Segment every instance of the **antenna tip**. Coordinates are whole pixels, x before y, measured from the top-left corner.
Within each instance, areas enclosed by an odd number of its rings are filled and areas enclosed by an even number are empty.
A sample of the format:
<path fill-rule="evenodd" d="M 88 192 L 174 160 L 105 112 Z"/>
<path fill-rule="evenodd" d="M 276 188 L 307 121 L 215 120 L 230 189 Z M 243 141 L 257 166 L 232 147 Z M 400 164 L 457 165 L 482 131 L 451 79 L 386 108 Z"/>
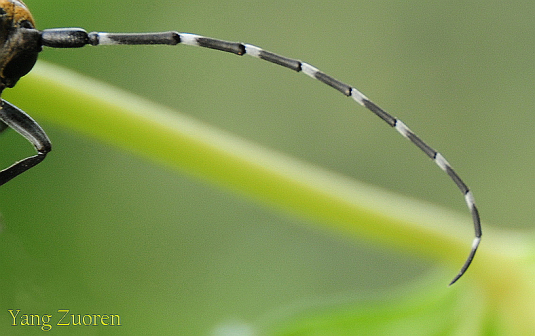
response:
<path fill-rule="evenodd" d="M 470 265 L 473 259 L 478 248 L 479 244 L 481 240 L 481 236 L 477 237 L 475 237 L 473 243 L 472 242 L 472 247 L 469 255 L 465 262 L 460 271 L 450 283 L 448 287 L 452 285 L 463 276 L 466 271 Z"/>

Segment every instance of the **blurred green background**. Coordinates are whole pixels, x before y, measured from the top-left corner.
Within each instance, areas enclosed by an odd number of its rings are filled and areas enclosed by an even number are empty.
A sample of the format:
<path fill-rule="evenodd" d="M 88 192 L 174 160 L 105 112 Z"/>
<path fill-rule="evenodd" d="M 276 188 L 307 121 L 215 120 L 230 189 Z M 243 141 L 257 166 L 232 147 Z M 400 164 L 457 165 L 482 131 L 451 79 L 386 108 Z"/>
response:
<path fill-rule="evenodd" d="M 253 321 L 272 311 L 294 303 L 345 293 L 379 293 L 418 278 L 437 266 L 412 256 L 317 230 L 302 219 L 276 212 L 187 175 L 181 175 L 43 120 L 38 120 L 53 141 L 54 150 L 43 164 L 0 188 L 0 208 L 2 215 L 0 329 L 15 335 L 42 332 L 36 328 L 13 328 L 6 309 L 19 309 L 26 313 L 54 313 L 59 309 L 70 309 L 72 313 L 120 313 L 123 328 L 53 328 L 56 333 L 209 335 L 221 325 Z M 473 190 L 486 226 L 531 229 L 535 210 L 531 204 L 535 193 L 532 113 L 534 106 L 535 1 L 345 1 L 329 2 L 289 1 L 213 1 L 119 0 L 74 2 L 65 0 L 46 1 L 27 0 L 40 29 L 79 26 L 91 31 L 138 32 L 175 30 L 254 44 L 277 53 L 305 61 L 358 89 L 400 119 L 448 159 Z M 179 45 L 175 47 L 156 46 L 90 47 L 74 50 L 46 49 L 40 58 L 75 70 L 173 108 L 242 137 L 331 170 L 412 197 L 467 213 L 458 189 L 425 156 L 363 108 L 329 88 L 292 71 L 247 57 Z M 1 136 L 3 167 L 33 152 L 30 146 L 12 131 Z M 469 244 L 473 234 L 468 215 L 465 231 L 458 233 Z M 443 287 L 449 278 L 436 284 Z"/>

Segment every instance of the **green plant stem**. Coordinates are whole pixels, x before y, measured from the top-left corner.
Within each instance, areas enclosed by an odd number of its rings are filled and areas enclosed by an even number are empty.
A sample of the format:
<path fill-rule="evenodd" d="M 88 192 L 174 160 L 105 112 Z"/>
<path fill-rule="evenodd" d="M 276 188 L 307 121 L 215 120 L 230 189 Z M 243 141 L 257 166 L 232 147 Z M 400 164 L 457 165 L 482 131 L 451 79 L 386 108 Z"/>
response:
<path fill-rule="evenodd" d="M 261 147 L 209 126 L 184 115 L 109 86 L 46 63 L 40 62 L 33 71 L 18 84 L 16 90 L 8 90 L 4 97 L 22 108 L 38 120 L 48 120 L 59 125 L 137 154 L 151 160 L 254 199 L 267 206 L 302 216 L 331 231 L 381 244 L 387 247 L 409 251 L 458 269 L 469 251 L 471 222 L 469 216 L 460 216 L 444 209 L 378 189 Z M 478 285 L 465 287 L 479 289 L 487 301 L 488 316 L 507 334 L 534 334 L 535 296 L 531 242 L 524 236 L 516 236 L 511 232 L 498 232 L 485 226 L 482 247 L 468 273 Z"/>
<path fill-rule="evenodd" d="M 468 216 L 458 216 L 448 211 L 417 201 L 389 193 L 261 147 L 216 129 L 184 115 L 96 81 L 39 61 L 35 69 L 17 85 L 16 90 L 10 90 L 8 98 L 39 120 L 46 119 L 60 125 L 138 154 L 153 161 L 196 176 L 255 199 L 263 204 L 309 218 L 327 228 L 394 248 L 401 248 L 448 264 L 455 268 L 460 267 L 469 250 L 470 237 L 466 237 L 470 223 Z"/>

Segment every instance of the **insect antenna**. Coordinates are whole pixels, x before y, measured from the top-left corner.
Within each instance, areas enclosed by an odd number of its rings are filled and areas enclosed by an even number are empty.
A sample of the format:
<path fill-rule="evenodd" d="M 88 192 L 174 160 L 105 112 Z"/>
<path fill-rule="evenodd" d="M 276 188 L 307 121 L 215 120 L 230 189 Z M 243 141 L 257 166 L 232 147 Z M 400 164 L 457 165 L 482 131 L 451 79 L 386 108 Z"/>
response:
<path fill-rule="evenodd" d="M 480 217 L 471 191 L 442 155 L 424 142 L 400 120 L 388 113 L 370 100 L 363 94 L 355 88 L 338 80 L 307 63 L 270 52 L 254 45 L 237 42 L 231 42 L 188 33 L 181 33 L 172 31 L 152 33 L 117 33 L 95 32 L 88 33 L 80 28 L 58 28 L 41 31 L 41 42 L 43 46 L 57 48 L 75 48 L 87 45 L 173 45 L 182 44 L 213 49 L 240 55 L 247 55 L 300 72 L 329 86 L 355 101 L 376 115 L 410 141 L 434 161 L 436 165 L 448 175 L 460 190 L 471 213 L 475 235 L 469 254 L 459 273 L 455 276 L 450 285 L 454 284 L 466 271 L 470 265 L 478 248 L 482 235 Z"/>

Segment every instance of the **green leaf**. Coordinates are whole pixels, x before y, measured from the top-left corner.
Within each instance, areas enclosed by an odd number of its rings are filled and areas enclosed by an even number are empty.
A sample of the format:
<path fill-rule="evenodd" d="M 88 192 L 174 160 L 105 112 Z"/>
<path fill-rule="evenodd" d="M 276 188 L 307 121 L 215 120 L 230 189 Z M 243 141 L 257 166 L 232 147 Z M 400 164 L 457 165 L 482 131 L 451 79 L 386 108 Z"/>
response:
<path fill-rule="evenodd" d="M 368 298 L 362 293 L 327 299 L 316 302 L 310 302 L 280 310 L 268 316 L 261 323 L 263 329 L 268 331 L 265 335 L 288 336 L 305 336 L 387 335 L 481 335 L 484 323 L 484 299 L 472 289 L 453 290 L 436 286 L 437 281 L 445 276 L 444 272 L 438 272 L 423 280 L 383 293 L 379 298 L 373 294 Z"/>

